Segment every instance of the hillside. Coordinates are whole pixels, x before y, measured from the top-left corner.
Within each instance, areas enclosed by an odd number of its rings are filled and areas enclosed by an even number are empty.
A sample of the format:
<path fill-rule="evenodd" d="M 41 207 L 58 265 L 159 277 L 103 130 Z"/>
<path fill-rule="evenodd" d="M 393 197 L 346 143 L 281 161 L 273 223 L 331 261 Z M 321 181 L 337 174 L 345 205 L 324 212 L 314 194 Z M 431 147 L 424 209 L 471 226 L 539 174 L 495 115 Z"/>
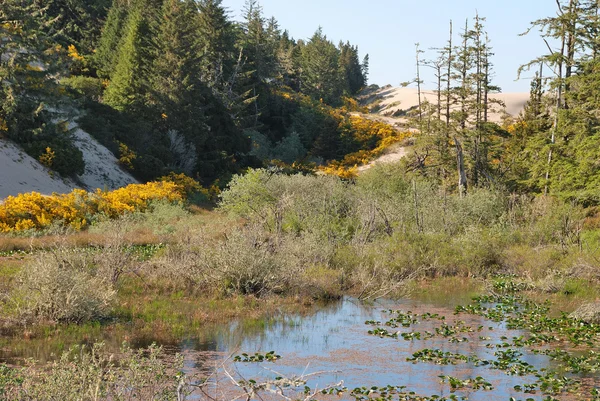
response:
<path fill-rule="evenodd" d="M 396 87 L 389 85 L 382 87 L 375 85 L 371 85 L 361 92 L 359 98 L 361 105 L 369 107 L 372 113 L 380 119 L 401 128 L 406 124 L 406 115 L 409 111 L 418 108 L 418 92 L 416 88 L 402 87 Z M 499 103 L 495 105 L 489 116 L 491 122 L 502 123 L 505 116 L 516 117 L 522 111 L 526 103 L 529 99 L 530 94 L 526 92 L 519 93 L 501 93 L 490 96 Z M 424 90 L 422 93 L 422 102 L 426 101 L 432 104 L 437 104 L 437 96 L 435 91 Z"/>
<path fill-rule="evenodd" d="M 407 112 L 418 108 L 418 92 L 416 88 L 396 87 L 389 85 L 382 87 L 371 85 L 363 90 L 358 97 L 361 106 L 369 107 L 370 113 L 362 116 L 373 120 L 385 122 L 400 130 L 410 129 L 407 125 Z M 501 124 L 506 117 L 517 117 L 529 99 L 530 93 L 501 93 L 493 95 L 493 99 L 498 102 L 489 116 L 490 121 Z M 367 170 L 376 165 L 396 162 L 410 154 L 410 147 L 397 144 L 388 148 L 381 156 L 358 168 L 359 173 Z M 438 101 L 435 91 L 422 91 L 422 100 L 434 104 Z"/>
<path fill-rule="evenodd" d="M 121 169 L 115 156 L 105 147 L 99 143 L 86 132 L 72 125 L 73 131 L 73 143 L 83 154 L 85 165 L 85 173 L 75 179 L 64 178 L 47 168 L 38 161 L 24 152 L 20 147 L 10 140 L 0 139 L 0 200 L 9 196 L 33 191 L 48 195 L 54 192 L 63 193 L 69 192 L 75 188 L 83 188 L 87 190 L 94 190 L 98 188 L 110 190 L 137 182 L 130 174 Z"/>

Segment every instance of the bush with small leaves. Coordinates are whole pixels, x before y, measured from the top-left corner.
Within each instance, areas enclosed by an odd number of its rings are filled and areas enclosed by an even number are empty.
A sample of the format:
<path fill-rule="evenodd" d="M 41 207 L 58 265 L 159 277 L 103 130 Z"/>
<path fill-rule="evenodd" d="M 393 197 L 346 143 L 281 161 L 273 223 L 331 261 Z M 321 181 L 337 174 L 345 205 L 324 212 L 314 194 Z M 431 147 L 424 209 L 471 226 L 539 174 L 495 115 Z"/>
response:
<path fill-rule="evenodd" d="M 79 250 L 59 248 L 55 250 L 39 254 L 23 268 L 17 279 L 17 285 L 11 294 L 11 300 L 16 305 L 20 316 L 24 321 L 72 322 L 77 323 L 105 318 L 109 316 L 116 293 L 110 278 L 101 275 L 90 254 Z"/>

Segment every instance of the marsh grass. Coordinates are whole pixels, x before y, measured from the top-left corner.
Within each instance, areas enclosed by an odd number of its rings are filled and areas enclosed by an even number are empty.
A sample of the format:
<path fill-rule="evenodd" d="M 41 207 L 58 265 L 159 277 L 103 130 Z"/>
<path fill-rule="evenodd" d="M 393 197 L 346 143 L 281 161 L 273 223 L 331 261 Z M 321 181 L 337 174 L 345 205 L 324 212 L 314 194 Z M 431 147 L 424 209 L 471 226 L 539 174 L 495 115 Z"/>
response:
<path fill-rule="evenodd" d="M 278 309 L 301 310 L 316 302 L 351 295 L 370 300 L 382 297 L 409 296 L 438 304 L 462 301 L 478 292 L 496 291 L 495 284 L 505 276 L 527 289 L 531 297 L 551 298 L 568 312 L 600 294 L 598 230 L 590 225 L 590 217 L 579 207 L 555 199 L 513 196 L 497 191 L 478 189 L 461 198 L 394 165 L 374 168 L 351 183 L 331 177 L 276 174 L 266 170 L 256 170 L 234 179 L 216 210 L 208 211 L 179 205 L 155 203 L 145 213 L 135 213 L 116 220 L 100 220 L 86 231 L 30 238 L 0 236 L 0 250 L 27 250 L 26 254 L 0 259 L 1 322 L 18 326 L 11 334 L 40 341 L 46 337 L 69 338 L 65 343 L 77 343 L 77 339 L 102 340 L 102 333 L 111 331 L 142 341 L 157 337 L 169 342 L 186 335 L 209 322 L 221 322 L 240 317 L 261 317 Z"/>
<path fill-rule="evenodd" d="M 0 394 L 3 400 L 12 401 L 89 400 L 89 401 L 142 399 L 147 400 L 173 400 L 184 399 L 184 388 L 183 375 L 179 372 L 183 365 L 183 358 L 178 355 L 168 358 L 161 348 L 153 345 L 145 349 L 135 351 L 124 345 L 118 355 L 106 351 L 104 344 L 99 343 L 89 347 L 74 346 L 63 352 L 60 358 L 45 369 L 40 369 L 34 365 L 21 369 L 12 369 L 0 364 Z"/>
<path fill-rule="evenodd" d="M 115 299 L 116 293 L 108 273 L 96 268 L 92 254 L 60 248 L 50 252 L 44 252 L 36 256 L 18 273 L 16 287 L 10 296 L 10 302 L 14 304 L 20 318 L 27 322 L 35 321 L 68 322 L 82 322 L 105 318 L 110 314 L 111 307 Z"/>

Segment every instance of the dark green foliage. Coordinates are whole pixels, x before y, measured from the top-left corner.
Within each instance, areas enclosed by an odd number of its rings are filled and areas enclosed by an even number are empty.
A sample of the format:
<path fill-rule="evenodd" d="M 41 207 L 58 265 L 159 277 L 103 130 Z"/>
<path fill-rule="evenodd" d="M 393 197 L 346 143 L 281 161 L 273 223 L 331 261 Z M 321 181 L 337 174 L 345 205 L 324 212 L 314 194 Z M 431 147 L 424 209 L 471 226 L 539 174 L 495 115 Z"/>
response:
<path fill-rule="evenodd" d="M 226 88 L 227 82 L 232 75 L 236 61 L 237 53 L 235 47 L 235 33 L 233 24 L 229 19 L 226 11 L 222 5 L 222 0 L 202 0 L 197 3 L 200 11 L 198 18 L 198 39 L 200 42 L 200 53 L 202 57 L 198 60 L 199 62 L 198 67 L 202 74 L 202 80 L 210 87 L 215 87 L 222 91 Z"/>
<path fill-rule="evenodd" d="M 3 134 L 18 142 L 37 159 L 50 148 L 54 153 L 54 169 L 67 175 L 82 173 L 81 154 L 71 145 L 68 133 L 52 123 L 61 120 L 49 110 L 62 110 L 53 104 L 72 98 L 87 110 L 79 121 L 82 127 L 115 153 L 125 167 L 141 180 L 154 179 L 170 171 L 184 172 L 208 183 L 231 175 L 248 166 L 260 166 L 259 159 L 250 154 L 251 140 L 244 130 L 254 130 L 267 139 L 270 156 L 289 164 L 309 156 L 327 160 L 343 157 L 337 120 L 322 102 L 341 105 L 341 96 L 355 93 L 365 84 L 366 70 L 358 61 L 358 49 L 347 42 L 336 47 L 319 31 L 309 43 L 297 42 L 281 29 L 275 18 L 266 18 L 258 2 L 250 0 L 245 5 L 243 23 L 233 23 L 220 0 L 123 0 L 88 2 L 78 0 L 24 1 L 8 0 L 0 10 L 2 21 L 19 21 L 9 29 L 3 24 L 1 29 L 11 40 L 1 42 L 2 52 L 13 56 L 0 64 L 0 78 L 4 83 L 0 100 L 0 128 Z M 294 92 L 309 95 L 316 101 L 312 102 Z M 321 64 L 329 73 L 319 77 Z M 32 49 L 28 52 L 13 51 L 22 48 Z"/>
<path fill-rule="evenodd" d="M 101 97 L 104 89 L 101 80 L 98 78 L 83 76 L 73 76 L 62 80 L 61 79 L 61 84 L 72 91 L 72 96 L 76 98 L 81 98 L 87 100 L 93 100 L 98 101 Z"/>
<path fill-rule="evenodd" d="M 142 11 L 136 8 L 130 12 L 123 30 L 123 37 L 118 52 L 117 61 L 110 82 L 104 96 L 105 103 L 121 111 L 140 111 L 145 107 L 146 101 L 145 95 L 148 89 L 147 72 L 151 64 L 149 49 L 150 44 L 148 43 L 150 30 L 149 23 L 144 16 Z"/>
<path fill-rule="evenodd" d="M 93 50 L 109 8 L 111 4 L 111 0 L 96 0 L 92 1 L 84 0 L 33 0 L 33 5 L 39 14 L 46 34 L 55 41 L 66 48 L 70 45 L 74 45 L 81 52 L 87 54 L 91 54 Z"/>
<path fill-rule="evenodd" d="M 323 158 L 325 160 L 330 160 L 337 159 L 340 155 L 340 139 L 338 131 L 338 121 L 331 115 L 324 110 L 317 107 L 312 107 L 302 106 L 297 112 L 292 115 L 292 123 L 291 130 L 299 135 L 301 141 L 305 148 L 310 150 L 312 156 Z"/>
<path fill-rule="evenodd" d="M 65 124 L 58 122 L 62 118 L 54 111 L 60 92 L 55 77 L 60 74 L 61 69 L 64 65 L 64 55 L 44 29 L 46 25 L 46 9 L 35 3 L 8 0 L 0 9 L 0 35 L 3 39 L 0 43 L 0 52 L 3 56 L 0 62 L 0 135 L 5 135 L 22 146 L 26 152 L 38 159 L 49 147 L 54 154 L 51 166 L 62 175 L 74 175 L 83 173 L 84 166 L 81 152 L 73 145 Z M 30 51 L 22 52 L 23 47 Z"/>
<path fill-rule="evenodd" d="M 357 46 L 353 46 L 348 42 L 344 44 L 340 43 L 339 48 L 341 49 L 339 62 L 344 72 L 345 84 L 347 91 L 352 95 L 356 94 L 366 85 L 367 81 L 365 73 L 359 59 L 358 50 Z M 367 63 L 368 65 L 368 58 Z"/>
<path fill-rule="evenodd" d="M 328 40 L 320 27 L 307 44 L 302 48 L 301 59 L 301 64 L 303 72 L 302 76 L 301 87 L 302 91 L 315 99 L 323 101 L 330 104 L 338 102 L 344 91 L 345 80 L 344 71 L 339 62 L 340 52 L 333 43 Z"/>
<path fill-rule="evenodd" d="M 127 12 L 126 7 L 115 1 L 108 14 L 106 22 L 102 30 L 102 34 L 97 44 L 96 51 L 94 58 L 97 68 L 97 72 L 99 76 L 106 79 L 110 78 L 114 71 L 118 54 L 117 50 L 123 33 L 123 29 L 127 16 Z"/>
<path fill-rule="evenodd" d="M 85 104 L 86 113 L 78 121 L 79 126 L 92 135 L 119 157 L 119 143 L 125 143 L 136 155 L 131 172 L 135 177 L 143 181 L 151 181 L 167 173 L 166 165 L 171 162 L 173 157 L 169 148 L 168 137 L 158 134 L 148 135 L 148 133 L 154 132 L 151 123 L 137 115 L 116 110 L 106 105 L 91 101 Z"/>
<path fill-rule="evenodd" d="M 156 39 L 157 46 L 154 57 L 150 80 L 153 114 L 157 120 L 155 125 L 158 130 L 166 134 L 170 132 L 182 136 L 185 142 L 184 146 L 192 146 L 196 148 L 203 146 L 209 135 L 209 127 L 205 124 L 204 105 L 208 104 L 209 91 L 201 81 L 197 68 L 200 53 L 197 40 L 194 36 L 196 17 L 193 3 L 187 2 L 181 2 L 177 0 L 168 0 L 164 2 L 157 28 Z M 190 174 L 195 170 L 195 166 L 190 165 L 186 173 Z"/>
<path fill-rule="evenodd" d="M 531 99 L 527 108 L 517 123 L 512 143 L 520 143 L 522 157 L 516 160 L 514 170 L 528 189 L 538 192 L 550 193 L 588 205 L 599 203 L 600 168 L 597 163 L 600 154 L 598 150 L 600 121 L 597 111 L 600 106 L 598 101 L 600 90 L 599 82 L 600 60 L 597 36 L 599 27 L 597 2 L 572 0 L 558 2 L 558 15 L 533 22 L 533 26 L 542 28 L 545 36 L 557 41 L 561 46 L 558 50 L 539 57 L 521 68 L 525 69 L 545 63 L 555 70 L 546 87 L 539 72 L 533 83 Z M 548 95 L 542 94 L 547 87 Z"/>

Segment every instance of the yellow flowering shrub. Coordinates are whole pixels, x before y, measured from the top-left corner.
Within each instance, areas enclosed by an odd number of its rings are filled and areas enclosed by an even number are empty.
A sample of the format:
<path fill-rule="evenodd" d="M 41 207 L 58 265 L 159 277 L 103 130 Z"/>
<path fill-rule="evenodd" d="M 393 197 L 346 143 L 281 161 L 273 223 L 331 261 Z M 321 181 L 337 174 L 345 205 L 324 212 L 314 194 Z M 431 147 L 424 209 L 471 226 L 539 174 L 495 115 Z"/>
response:
<path fill-rule="evenodd" d="M 344 179 L 351 179 L 357 177 L 358 170 L 358 166 L 347 167 L 336 161 L 332 161 L 327 165 L 320 168 L 322 172 L 328 175 L 334 175 Z"/>
<path fill-rule="evenodd" d="M 320 169 L 323 173 L 331 175 L 336 175 L 342 178 L 352 178 L 356 176 L 358 170 L 358 166 L 366 164 L 382 154 L 389 146 L 402 141 L 410 137 L 411 133 L 407 131 L 403 132 L 397 130 L 387 123 L 368 119 L 357 115 L 352 115 L 344 121 L 340 123 L 340 130 L 342 134 L 350 137 L 360 144 L 361 149 L 355 152 L 348 154 L 340 161 L 332 161 Z"/>
<path fill-rule="evenodd" d="M 8 125 L 6 121 L 6 120 L 1 117 L 0 118 L 0 135 L 2 135 L 2 132 L 8 132 Z"/>
<path fill-rule="evenodd" d="M 368 109 L 360 106 L 357 100 L 347 97 L 343 97 L 343 107 L 334 108 L 322 102 L 315 101 L 308 96 L 283 89 L 274 92 L 283 99 L 294 102 L 302 106 L 316 111 L 331 118 L 337 126 L 337 132 L 342 143 L 349 144 L 345 151 L 350 152 L 341 160 L 330 161 L 327 165 L 319 168 L 321 172 L 346 178 L 352 178 L 356 176 L 358 171 L 358 166 L 366 164 L 382 154 L 387 147 L 404 140 L 411 136 L 411 132 L 401 132 L 386 122 L 373 120 L 365 117 L 359 113 L 367 113 Z"/>
<path fill-rule="evenodd" d="M 152 182 L 145 184 L 134 184 L 109 192 L 98 190 L 92 194 L 78 188 L 67 194 L 55 194 L 47 196 L 34 192 L 7 197 L 0 205 L 0 232 L 5 233 L 46 228 L 55 223 L 60 223 L 64 226 L 79 230 L 86 227 L 95 216 L 101 213 L 111 218 L 115 218 L 126 213 L 146 210 L 151 202 L 155 200 L 166 200 L 172 202 L 178 202 L 184 200 L 182 187 L 173 182 Z"/>
<path fill-rule="evenodd" d="M 133 165 L 133 161 L 138 158 L 135 152 L 128 148 L 127 145 L 121 142 L 118 142 L 119 148 L 119 163 L 123 166 L 130 170 L 134 169 Z"/>
<path fill-rule="evenodd" d="M 83 61 L 84 59 L 84 57 L 80 55 L 78 51 L 75 46 L 71 44 L 71 45 L 68 46 L 68 56 L 72 59 L 76 61 Z"/>
<path fill-rule="evenodd" d="M 38 159 L 40 162 L 42 164 L 51 169 L 55 158 L 55 152 L 49 147 L 47 147 L 42 155 L 40 155 Z"/>

